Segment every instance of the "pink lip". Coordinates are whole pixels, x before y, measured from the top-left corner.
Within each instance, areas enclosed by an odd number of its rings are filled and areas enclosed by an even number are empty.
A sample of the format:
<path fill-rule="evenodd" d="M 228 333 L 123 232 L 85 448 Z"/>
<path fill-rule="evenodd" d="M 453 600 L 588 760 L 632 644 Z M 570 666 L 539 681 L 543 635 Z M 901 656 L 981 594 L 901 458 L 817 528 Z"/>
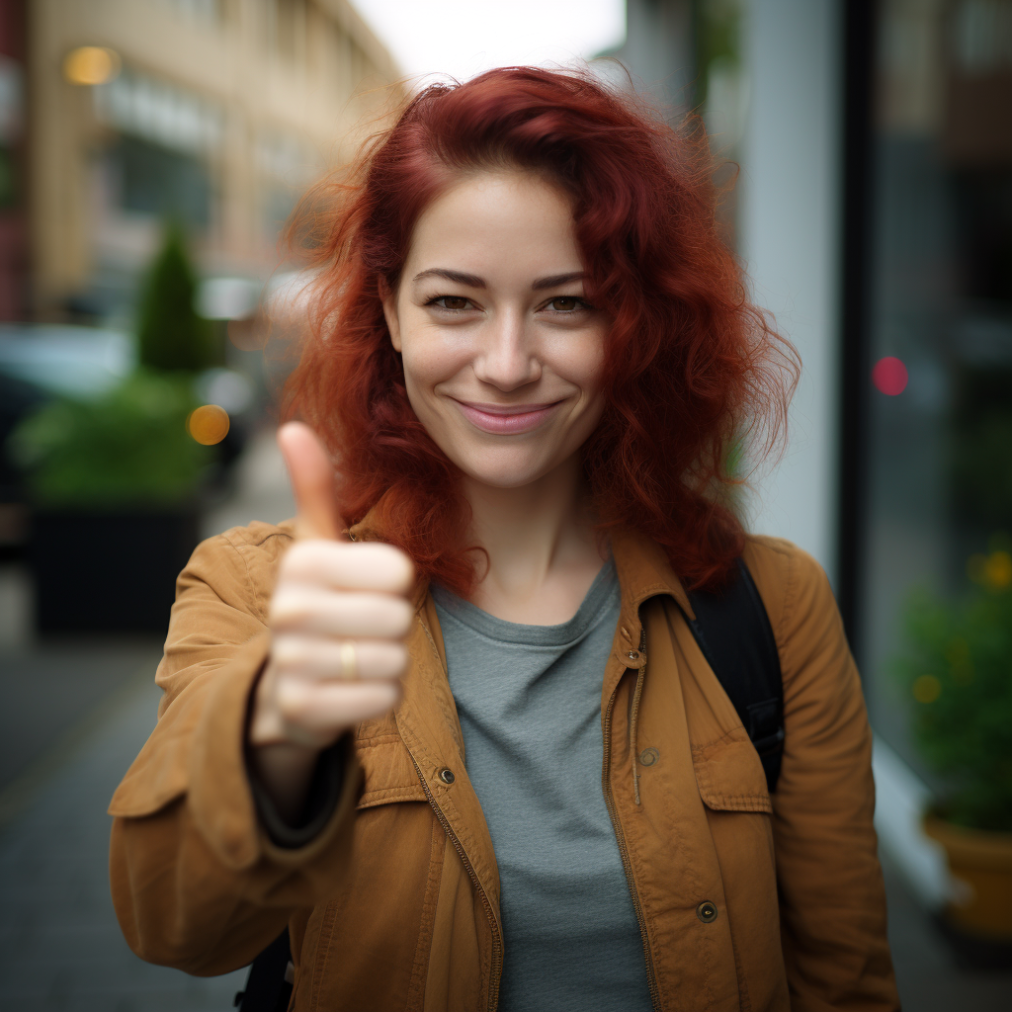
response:
<path fill-rule="evenodd" d="M 457 401 L 465 417 L 481 430 L 494 434 L 517 434 L 531 431 L 539 426 L 561 402 L 556 402 L 545 404 L 500 405 Z"/>

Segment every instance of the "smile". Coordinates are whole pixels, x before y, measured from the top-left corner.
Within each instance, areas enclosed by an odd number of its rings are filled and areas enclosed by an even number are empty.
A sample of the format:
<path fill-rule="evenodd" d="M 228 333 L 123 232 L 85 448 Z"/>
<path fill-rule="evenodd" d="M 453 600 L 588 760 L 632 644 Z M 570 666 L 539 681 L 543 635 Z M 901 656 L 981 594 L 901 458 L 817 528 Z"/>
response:
<path fill-rule="evenodd" d="M 562 402 L 560 401 L 545 404 L 499 405 L 456 401 L 462 412 L 471 423 L 483 431 L 494 434 L 516 434 L 529 432 L 541 425 Z"/>

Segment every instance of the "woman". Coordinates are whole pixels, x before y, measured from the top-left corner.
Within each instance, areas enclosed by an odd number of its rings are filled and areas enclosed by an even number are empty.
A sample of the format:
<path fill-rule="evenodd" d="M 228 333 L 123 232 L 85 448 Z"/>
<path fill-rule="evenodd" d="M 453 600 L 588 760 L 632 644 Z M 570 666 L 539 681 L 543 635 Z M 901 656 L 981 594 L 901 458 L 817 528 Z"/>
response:
<path fill-rule="evenodd" d="M 295 524 L 254 524 L 203 543 L 180 578 L 159 682 L 165 690 L 158 726 L 113 799 L 112 883 L 125 937 L 141 957 L 204 975 L 241 967 L 288 925 L 294 961 L 294 1009 L 897 1009 L 872 817 L 870 739 L 859 683 L 826 578 L 812 560 L 786 541 L 746 536 L 727 504 L 734 441 L 761 442 L 783 415 L 791 361 L 759 312 L 746 301 L 736 261 L 719 240 L 701 140 L 675 136 L 587 77 L 522 68 L 494 71 L 461 86 L 426 88 L 372 147 L 313 247 L 321 277 L 315 330 L 292 382 L 292 406 L 312 427 L 292 423 L 279 434 L 299 507 Z M 756 750 L 690 632 L 687 589 L 721 586 L 740 556 L 751 570 L 775 634 L 783 677 L 785 742 L 780 779 L 771 797 Z"/>

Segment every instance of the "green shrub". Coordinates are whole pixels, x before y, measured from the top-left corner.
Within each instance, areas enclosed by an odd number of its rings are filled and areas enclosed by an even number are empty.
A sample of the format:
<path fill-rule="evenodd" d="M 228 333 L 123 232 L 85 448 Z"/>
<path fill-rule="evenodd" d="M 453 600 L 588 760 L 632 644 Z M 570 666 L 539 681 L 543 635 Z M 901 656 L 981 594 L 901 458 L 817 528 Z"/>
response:
<path fill-rule="evenodd" d="M 906 648 L 895 669 L 910 699 L 913 737 L 927 763 L 941 775 L 948 789 L 940 802 L 940 813 L 952 822 L 974 828 L 1012 831 L 1012 556 L 999 539 L 987 555 L 974 556 L 967 565 L 972 587 L 960 601 L 951 602 L 923 590 L 912 596 L 906 614 Z"/>
<path fill-rule="evenodd" d="M 177 225 L 169 225 L 166 230 L 163 247 L 153 262 L 141 290 L 138 318 L 139 361 L 141 365 L 156 369 L 198 371 L 220 363 L 221 354 L 215 343 L 215 332 L 211 323 L 198 315 L 194 308 L 197 280 L 187 252 L 184 234 Z"/>
<path fill-rule="evenodd" d="M 189 377 L 167 376 L 141 370 L 99 400 L 87 401 L 65 398 L 47 403 L 22 422 L 12 437 L 15 458 L 27 470 L 29 486 L 37 502 L 49 506 L 116 507 L 142 505 L 172 505 L 192 495 L 213 455 L 212 448 L 199 445 L 187 432 L 186 419 L 195 406 Z"/>

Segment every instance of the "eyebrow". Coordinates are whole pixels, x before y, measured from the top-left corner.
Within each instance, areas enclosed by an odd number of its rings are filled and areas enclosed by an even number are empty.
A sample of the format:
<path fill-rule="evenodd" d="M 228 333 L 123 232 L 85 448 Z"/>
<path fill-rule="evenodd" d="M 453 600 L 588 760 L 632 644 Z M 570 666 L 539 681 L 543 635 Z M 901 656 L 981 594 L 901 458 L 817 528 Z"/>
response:
<path fill-rule="evenodd" d="M 439 268 L 433 268 L 422 271 L 413 278 L 415 283 L 431 277 L 437 277 L 475 288 L 487 288 L 487 283 L 482 277 L 452 270 Z"/>
<path fill-rule="evenodd" d="M 487 288 L 487 282 L 481 277 L 453 270 L 440 268 L 433 268 L 422 271 L 412 279 L 416 283 L 431 277 L 436 277 L 440 278 L 475 288 Z M 544 277 L 536 280 L 531 285 L 532 290 L 541 290 L 558 286 L 582 279 L 586 276 L 585 272 L 579 271 Z"/>

